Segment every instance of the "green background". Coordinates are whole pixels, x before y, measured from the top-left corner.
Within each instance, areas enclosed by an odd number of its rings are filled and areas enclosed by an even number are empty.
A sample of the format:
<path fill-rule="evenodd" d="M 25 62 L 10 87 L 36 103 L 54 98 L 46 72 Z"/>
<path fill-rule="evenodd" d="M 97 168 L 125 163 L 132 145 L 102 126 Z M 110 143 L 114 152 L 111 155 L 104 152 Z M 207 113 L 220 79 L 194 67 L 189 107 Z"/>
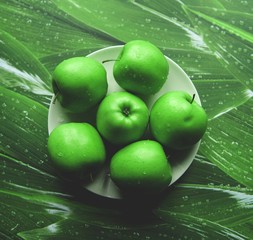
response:
<path fill-rule="evenodd" d="M 166 1 L 128 0 L 89 1 L 83 0 L 7 0 L 0 0 L 0 108 L 0 239 L 143 239 L 147 240 L 172 239 L 253 239 L 253 94 L 252 90 L 253 86 L 253 43 L 253 1 L 229 0 L 170 0 Z M 47 120 L 49 103 L 52 96 L 51 83 L 51 74 L 56 65 L 65 58 L 84 55 L 108 46 L 121 44 L 134 39 L 149 40 L 183 68 L 190 77 L 197 89 L 209 119 L 208 128 L 194 162 L 184 176 L 159 199 L 153 199 L 120 201 L 101 198 L 69 185 L 58 178 L 47 156 Z"/>

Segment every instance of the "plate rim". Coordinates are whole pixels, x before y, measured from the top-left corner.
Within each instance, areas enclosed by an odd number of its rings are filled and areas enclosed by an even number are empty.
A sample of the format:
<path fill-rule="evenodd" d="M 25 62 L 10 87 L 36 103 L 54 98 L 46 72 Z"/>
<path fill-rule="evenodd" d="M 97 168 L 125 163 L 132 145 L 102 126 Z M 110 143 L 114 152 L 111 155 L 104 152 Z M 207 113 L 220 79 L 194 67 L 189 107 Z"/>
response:
<path fill-rule="evenodd" d="M 170 58 L 168 56 L 164 55 L 168 62 L 173 65 L 180 70 L 181 74 L 183 74 L 186 79 L 188 79 L 188 83 L 192 86 L 191 87 L 196 93 L 195 101 L 201 106 L 201 100 L 200 100 L 198 92 L 195 86 L 190 78 L 183 69 L 183 68 Z M 111 178 L 110 180 L 117 189 L 117 194 L 112 195 L 108 194 L 104 195 L 105 194 L 101 193 L 92 190 L 92 183 L 86 184 L 86 186 L 83 186 L 85 189 L 96 195 L 112 199 L 124 199 L 120 190 L 112 181 Z M 189 168 L 194 160 L 195 157 L 198 151 L 200 146 L 201 140 L 194 145 L 193 144 L 192 150 L 194 150 L 194 153 L 192 158 L 190 162 L 189 160 L 189 165 L 184 169 L 182 174 L 176 180 L 172 181 L 171 182 L 168 186 L 169 187 L 177 182 L 185 173 Z M 115 46 L 110 46 L 96 50 L 96 51 L 92 52 L 85 56 L 86 57 L 93 57 L 93 55 L 101 54 L 105 51 L 115 50 L 115 49 L 119 51 L 125 46 L 123 45 L 113 45 Z M 50 123 L 50 117 L 52 109 L 52 105 L 55 97 L 55 94 L 53 94 L 49 107 L 48 116 L 48 133 L 50 136 L 50 133 L 54 128 L 50 130 L 49 125 L 50 127 L 49 121 Z M 101 172 L 105 171 L 105 169 L 100 169 Z M 167 81 L 169 77 L 169 73 L 167 79 Z M 91 184 L 91 187 L 89 187 L 89 184 Z M 102 62 L 98 60 L 101 64 Z M 106 67 L 105 68 L 107 71 Z M 173 177 L 173 172 L 172 175 Z"/>

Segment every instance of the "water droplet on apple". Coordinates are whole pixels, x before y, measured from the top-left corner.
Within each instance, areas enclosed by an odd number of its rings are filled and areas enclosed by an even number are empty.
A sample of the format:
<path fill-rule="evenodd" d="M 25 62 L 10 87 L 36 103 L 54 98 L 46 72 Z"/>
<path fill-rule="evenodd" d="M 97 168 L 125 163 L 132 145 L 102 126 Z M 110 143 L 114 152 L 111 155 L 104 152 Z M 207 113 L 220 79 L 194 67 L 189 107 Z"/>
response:
<path fill-rule="evenodd" d="M 61 153 L 60 151 L 58 154 L 59 157 L 62 157 L 63 155 L 62 151 Z"/>

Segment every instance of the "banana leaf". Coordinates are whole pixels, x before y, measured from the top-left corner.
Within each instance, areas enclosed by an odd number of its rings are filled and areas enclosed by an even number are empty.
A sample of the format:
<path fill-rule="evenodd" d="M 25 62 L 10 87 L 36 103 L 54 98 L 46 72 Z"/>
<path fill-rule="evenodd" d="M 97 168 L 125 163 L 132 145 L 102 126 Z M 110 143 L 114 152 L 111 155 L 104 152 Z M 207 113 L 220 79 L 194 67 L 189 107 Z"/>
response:
<path fill-rule="evenodd" d="M 253 239 L 253 89 L 253 71 L 252 66 L 253 56 L 252 1 L 222 0 L 207 1 L 201 0 L 170 0 L 166 1 L 132 0 L 128 1 L 118 0 L 99 1 L 75 0 L 18 0 L 0 0 L 0 110 L 0 239 L 145 239 Z M 168 56 L 180 65 L 190 77 L 200 96 L 203 105 L 208 115 L 208 128 L 193 163 L 184 175 L 158 198 L 132 199 L 117 200 L 96 196 L 78 185 L 74 185 L 61 177 L 53 167 L 47 153 L 48 130 L 47 126 L 48 108 L 52 97 L 51 74 L 56 65 L 64 59 L 75 56 L 82 56 L 104 47 L 121 44 L 134 39 L 148 40 L 156 45 Z"/>

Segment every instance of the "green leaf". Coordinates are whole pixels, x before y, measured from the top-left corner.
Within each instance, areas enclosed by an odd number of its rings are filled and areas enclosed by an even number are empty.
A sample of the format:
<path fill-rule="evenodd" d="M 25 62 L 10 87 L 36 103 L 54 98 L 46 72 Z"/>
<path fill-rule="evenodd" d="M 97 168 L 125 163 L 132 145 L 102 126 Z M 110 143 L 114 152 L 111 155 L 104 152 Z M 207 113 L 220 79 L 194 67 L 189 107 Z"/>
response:
<path fill-rule="evenodd" d="M 238 186 L 231 186 L 236 182 L 225 175 L 213 164 L 208 163 L 202 157 L 202 160 L 196 160 L 187 174 L 181 179 L 180 183 L 165 194 L 159 203 L 159 207 L 150 208 L 143 207 L 143 202 L 135 205 L 136 209 L 132 206 L 133 202 L 108 202 L 103 199 L 107 210 L 97 206 L 98 209 L 88 207 L 84 204 L 80 205 L 76 202 L 68 203 L 72 213 L 64 220 L 40 229 L 23 232 L 18 234 L 26 239 L 30 239 L 35 235 L 42 239 L 57 239 L 58 236 L 62 239 L 79 239 L 81 235 L 91 238 L 95 236 L 107 239 L 113 236 L 117 239 L 142 239 L 185 238 L 199 239 L 202 238 L 227 239 L 250 239 L 253 220 L 252 214 L 253 208 L 253 192 Z M 215 178 L 219 176 L 222 183 L 231 183 L 226 185 L 216 183 L 209 184 L 183 183 L 191 178 L 191 181 L 197 180 L 192 172 L 197 171 L 204 181 L 208 182 L 206 178 L 206 171 Z M 155 213 L 156 219 L 149 214 Z M 123 210 L 115 210 L 118 207 Z"/>
<path fill-rule="evenodd" d="M 181 218 L 189 223 L 185 225 L 189 228 L 205 235 L 205 226 L 215 228 L 210 232 L 214 231 L 221 234 L 218 239 L 222 238 L 222 234 L 227 234 L 229 239 L 234 237 L 240 239 L 251 239 L 253 220 L 252 214 L 253 208 L 253 192 L 252 188 L 244 188 L 240 186 L 236 180 L 228 177 L 225 173 L 218 169 L 214 163 L 208 162 L 206 158 L 200 155 L 198 155 L 189 169 L 179 181 L 175 188 L 168 192 L 168 195 L 164 197 L 160 203 L 159 207 L 155 210 L 159 216 L 166 221 L 171 222 L 170 217 Z"/>
<path fill-rule="evenodd" d="M 0 190 L 0 200 L 1 222 L 0 233 L 1 239 L 20 239 L 17 235 L 18 232 L 31 229 L 43 227 L 51 224 L 56 221 L 57 221 L 63 218 L 55 214 L 50 214 L 50 209 L 53 213 L 53 207 L 57 207 L 45 202 L 42 206 L 39 201 L 31 200 L 35 198 L 34 197 L 30 199 L 25 195 L 17 192 L 22 192 L 25 190 L 22 188 L 16 188 L 13 192 L 5 190 Z M 60 212 L 59 207 L 58 208 L 58 212 Z M 55 213 L 57 212 L 55 208 Z"/>
<path fill-rule="evenodd" d="M 209 119 L 213 119 L 226 112 L 243 104 L 252 97 L 252 92 L 243 85 L 240 81 L 233 79 L 206 79 L 204 80 L 193 80 L 196 87 L 200 96 L 202 104 L 208 115 Z"/>
<path fill-rule="evenodd" d="M 252 22 L 253 18 L 251 14 L 245 13 L 232 12 L 228 11 L 220 10 L 212 11 L 212 16 L 206 15 L 210 13 L 211 9 L 194 8 L 197 10 L 190 10 L 194 13 L 207 21 L 212 23 L 223 29 L 226 29 L 228 32 L 233 34 L 249 42 L 249 43 L 253 43 L 253 36 L 250 32 L 251 27 L 250 23 Z M 227 17 L 229 14 L 229 20 Z M 215 31 L 214 27 L 212 27 L 214 30 Z M 217 27 L 216 30 L 218 30 Z"/>
<path fill-rule="evenodd" d="M 184 222 L 188 230 L 193 232 L 196 236 L 195 238 L 202 236 L 204 238 L 227 239 L 250 239 L 251 235 L 251 228 L 253 224 L 252 212 L 253 206 L 253 198 L 252 191 L 246 192 L 240 192 L 232 190 L 230 187 L 222 187 L 213 185 L 211 186 L 205 186 L 194 184 L 191 185 L 187 184 L 183 184 L 178 186 L 177 190 L 169 197 L 164 199 L 163 202 L 157 211 L 157 214 L 166 221 L 171 222 L 171 216 L 180 221 Z"/>
<path fill-rule="evenodd" d="M 21 1 L 13 0 L 7 1 L 1 1 L 0 6 L 0 19 L 4 24 L 1 25 L 1 29 L 7 32 L 25 45 L 37 57 L 41 57 L 62 52 L 76 50 L 85 48 L 87 49 L 95 47 L 100 48 L 113 44 L 116 40 L 97 31 L 82 25 L 56 7 L 52 1 L 25 0 Z"/>
<path fill-rule="evenodd" d="M 253 84 L 251 63 L 252 59 L 252 42 L 253 40 L 252 29 L 250 25 L 252 21 L 252 15 L 248 14 L 243 14 L 238 12 L 220 11 L 214 11 L 210 8 L 190 8 L 184 7 L 195 24 L 197 29 L 203 36 L 205 42 L 216 55 L 222 64 L 234 77 L 238 79 L 246 86 L 252 89 L 252 82 Z M 238 27 L 240 24 L 246 28 L 244 29 Z"/>
<path fill-rule="evenodd" d="M 208 129 L 204 137 L 204 140 L 201 147 L 201 153 L 220 167 L 221 169 L 241 183 L 249 187 L 253 188 L 253 151 L 251 146 L 253 141 L 253 125 L 252 116 L 253 104 L 252 94 L 250 91 L 251 97 L 246 103 L 239 107 L 231 109 L 227 113 L 215 118 L 208 123 Z"/>
<path fill-rule="evenodd" d="M 232 0 L 229 1 L 225 0 L 219 0 L 220 4 L 224 7 L 223 8 L 229 11 L 235 11 L 243 13 L 251 13 L 252 11 L 252 2 L 246 0 L 242 1 Z M 217 8 L 213 10 L 217 10 L 220 8 Z"/>
<path fill-rule="evenodd" d="M 168 46 L 172 48 L 187 49 L 198 48 L 205 49 L 207 45 L 197 40 L 200 40 L 197 35 L 189 29 L 183 26 L 179 26 L 173 21 L 165 16 L 136 4 L 134 1 L 125 1 L 127 2 L 112 0 L 103 3 L 103 10 L 100 9 L 100 1 L 83 1 L 79 0 L 73 1 L 65 1 L 53 0 L 54 3 L 63 11 L 84 24 L 110 35 L 119 40 L 125 42 L 135 39 L 148 39 L 159 47 Z M 169 37 L 173 34 L 173 38 Z"/>
<path fill-rule="evenodd" d="M 19 94 L 7 89 L 0 87 L 0 91 L 1 115 L 0 120 L 1 132 L 0 139 L 1 143 L 0 148 L 0 152 L 20 161 L 24 161 L 34 168 L 47 172 L 52 172 L 53 167 L 51 165 L 48 161 L 47 152 L 47 139 L 48 135 L 47 128 L 47 121 L 48 109 L 39 103 Z"/>
<path fill-rule="evenodd" d="M 224 3 L 222 3 L 227 1 L 225 0 L 224 1 L 218 0 L 209 1 L 197 0 L 191 0 L 190 2 L 186 0 L 181 0 L 183 1 L 179 1 L 184 5 L 191 6 L 203 7 L 212 8 L 213 10 L 218 9 L 222 9 L 226 8 L 224 7 Z"/>
<path fill-rule="evenodd" d="M 32 53 L 21 44 L 8 34 L 6 32 L 0 31 L 0 73 L 1 85 L 8 88 L 27 96 L 44 104 L 47 105 L 52 94 L 51 91 L 51 76 L 40 62 L 36 59 Z"/>

